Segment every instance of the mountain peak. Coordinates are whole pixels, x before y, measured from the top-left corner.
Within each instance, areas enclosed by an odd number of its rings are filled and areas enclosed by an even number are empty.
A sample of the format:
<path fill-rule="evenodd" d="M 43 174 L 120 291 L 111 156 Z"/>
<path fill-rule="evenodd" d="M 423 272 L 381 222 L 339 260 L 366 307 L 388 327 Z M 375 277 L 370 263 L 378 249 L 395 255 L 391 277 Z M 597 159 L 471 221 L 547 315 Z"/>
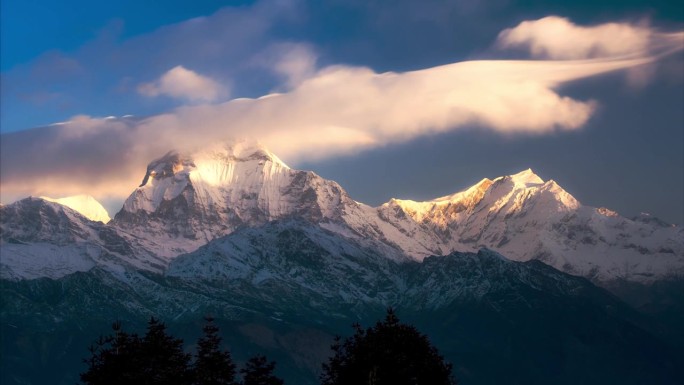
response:
<path fill-rule="evenodd" d="M 193 151 L 181 152 L 173 150 L 149 163 L 146 173 L 139 187 L 124 203 L 124 211 L 135 212 L 141 209 L 148 212 L 154 212 L 163 201 L 170 201 L 182 194 L 188 187 L 195 191 L 200 191 L 200 200 L 210 196 L 215 200 L 221 193 L 216 188 L 228 188 L 235 191 L 241 191 L 248 195 L 259 191 L 265 181 L 275 178 L 291 169 L 283 162 L 258 142 L 245 140 L 231 140 Z"/>
<path fill-rule="evenodd" d="M 544 180 L 540 178 L 537 174 L 535 174 L 531 168 L 522 171 L 516 174 L 510 175 L 509 177 L 516 185 L 520 185 L 526 187 L 532 187 L 536 185 L 540 185 L 544 183 Z"/>
<path fill-rule="evenodd" d="M 171 150 L 163 156 L 149 163 L 146 173 L 139 187 L 145 187 L 151 178 L 161 179 L 182 174 L 188 174 L 195 171 L 205 177 L 209 177 L 210 182 L 216 178 L 216 171 L 220 170 L 225 173 L 226 168 L 231 169 L 231 165 L 255 160 L 259 166 L 269 162 L 279 168 L 290 169 L 285 163 L 258 142 L 245 140 L 235 140 L 221 143 L 197 151 L 182 153 L 175 150 Z"/>

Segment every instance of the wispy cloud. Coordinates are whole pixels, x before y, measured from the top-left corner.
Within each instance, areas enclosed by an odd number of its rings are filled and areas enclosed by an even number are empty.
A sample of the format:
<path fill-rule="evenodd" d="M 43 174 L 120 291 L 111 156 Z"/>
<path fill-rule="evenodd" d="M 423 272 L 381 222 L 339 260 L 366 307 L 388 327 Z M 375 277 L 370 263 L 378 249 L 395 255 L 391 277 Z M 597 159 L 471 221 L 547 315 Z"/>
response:
<path fill-rule="evenodd" d="M 208 77 L 199 74 L 182 66 L 177 66 L 164 73 L 156 82 L 147 83 L 143 83 L 138 86 L 138 92 L 149 97 L 156 97 L 162 95 L 185 100 L 193 102 L 200 101 L 210 102 L 227 96 L 228 92 L 226 87 Z"/>
<path fill-rule="evenodd" d="M 292 90 L 255 99 L 235 99 L 226 103 L 180 107 L 168 113 L 143 119 L 96 119 L 81 116 L 63 125 L 2 136 L 2 195 L 68 195 L 88 193 L 98 197 L 124 197 L 136 187 L 148 161 L 172 149 L 191 151 L 215 142 L 235 137 L 254 137 L 290 163 L 353 153 L 365 149 L 407 141 L 420 136 L 465 129 L 483 129 L 509 135 L 521 133 L 537 135 L 581 128 L 595 111 L 596 101 L 573 99 L 558 92 L 560 85 L 611 71 L 627 70 L 656 60 L 650 50 L 636 46 L 634 52 L 620 51 L 617 55 L 578 60 L 465 61 L 416 71 L 378 73 L 366 67 L 336 65 L 315 70 L 307 52 L 294 50 L 293 58 L 284 60 L 283 73 L 289 76 Z M 659 49 L 682 50 L 684 42 L 674 39 Z"/>
<path fill-rule="evenodd" d="M 316 71 L 317 55 L 313 47 L 307 44 L 301 43 L 277 43 L 264 50 L 254 61 L 258 64 L 273 71 L 284 79 L 285 85 L 288 89 L 294 88 L 300 84 L 305 80 L 315 75 Z"/>

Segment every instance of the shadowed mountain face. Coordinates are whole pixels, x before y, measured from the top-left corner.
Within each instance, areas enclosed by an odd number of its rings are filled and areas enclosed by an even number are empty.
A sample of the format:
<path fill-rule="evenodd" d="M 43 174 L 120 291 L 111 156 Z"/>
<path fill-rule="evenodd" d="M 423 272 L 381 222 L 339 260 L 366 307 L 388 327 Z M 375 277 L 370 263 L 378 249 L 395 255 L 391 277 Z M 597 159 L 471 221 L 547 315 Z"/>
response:
<path fill-rule="evenodd" d="M 589 281 L 564 274 L 537 261 L 514 262 L 488 250 L 427 258 L 420 262 L 397 263 L 321 227 L 302 221 L 282 221 L 242 230 L 213 241 L 195 252 L 180 256 L 169 267 L 165 276 L 131 271 L 126 282 L 99 268 L 54 280 L 44 279 L 3 282 L 3 359 L 7 364 L 3 380 L 32 379 L 35 384 L 47 380 L 28 368 L 36 361 L 62 383 L 72 383 L 81 367 L 78 358 L 85 356 L 88 342 L 106 331 L 114 318 L 133 328 L 142 328 L 146 318 L 153 314 L 165 320 L 191 345 L 199 332 L 201 315 L 213 313 L 224 328 L 223 333 L 239 360 L 256 351 L 263 351 L 278 361 L 280 373 L 292 384 L 313 384 L 335 334 L 350 335 L 353 321 L 368 325 L 380 317 L 387 305 L 398 307 L 400 316 L 428 334 L 437 347 L 454 363 L 457 376 L 475 385 L 506 381 L 523 384 L 599 384 L 616 381 L 623 384 L 654 383 L 673 384 L 682 379 L 678 352 L 653 334 L 656 325 Z M 38 356 L 51 359 L 34 361 Z"/>

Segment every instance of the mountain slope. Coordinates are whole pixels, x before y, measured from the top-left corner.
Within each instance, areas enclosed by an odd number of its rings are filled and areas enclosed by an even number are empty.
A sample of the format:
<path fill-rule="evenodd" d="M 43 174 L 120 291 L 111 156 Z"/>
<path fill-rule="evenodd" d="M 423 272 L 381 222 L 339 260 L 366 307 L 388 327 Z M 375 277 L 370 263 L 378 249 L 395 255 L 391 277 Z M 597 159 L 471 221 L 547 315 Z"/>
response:
<path fill-rule="evenodd" d="M 351 306 L 367 307 L 396 302 L 398 294 L 397 288 L 403 286 L 399 265 L 372 249 L 366 248 L 355 240 L 342 237 L 317 225 L 302 220 L 283 220 L 269 223 L 261 227 L 240 229 L 232 234 L 215 240 L 193 252 L 179 257 L 172 261 L 165 276 L 181 279 L 189 285 L 218 284 L 231 287 L 231 296 L 238 292 L 241 299 L 269 302 L 269 309 L 285 311 L 293 306 L 330 312 L 336 309 Z M 262 298 L 267 293 L 275 297 Z"/>
<path fill-rule="evenodd" d="M 164 266 L 163 261 L 132 240 L 123 236 L 114 229 L 99 222 L 91 221 L 71 208 L 39 198 L 28 198 L 0 207 L 0 277 L 7 279 L 34 279 L 43 277 L 58 278 L 77 272 L 87 271 L 97 266 L 105 267 L 111 271 L 122 272 L 126 269 L 136 269 L 161 272 Z"/>
<path fill-rule="evenodd" d="M 426 258 L 421 262 L 393 262 L 353 241 L 307 221 L 284 220 L 253 228 L 242 228 L 172 262 L 165 276 L 149 273 L 133 273 L 126 282 L 99 267 L 60 278 L 2 282 L 3 350 L 3 361 L 28 362 L 20 355 L 42 352 L 63 362 L 68 355 L 75 362 L 86 353 L 84 345 L 53 346 L 83 334 L 74 330 L 87 330 L 94 340 L 111 322 L 110 317 L 124 320 L 126 324 L 141 325 L 151 314 L 170 322 L 173 330 L 199 329 L 196 320 L 208 312 L 219 318 L 236 357 L 244 357 L 259 350 L 278 360 L 278 367 L 290 384 L 313 384 L 335 334 L 350 335 L 353 321 L 368 325 L 380 317 L 387 305 L 398 307 L 400 316 L 428 334 L 449 360 L 455 363 L 456 375 L 474 385 L 507 382 L 533 384 L 603 384 L 608 380 L 626 384 L 653 383 L 674 384 L 681 380 L 681 369 L 676 366 L 679 354 L 649 332 L 649 322 L 611 295 L 582 278 L 567 275 L 536 261 L 522 263 L 508 260 L 494 252 L 462 253 Z M 22 378 L 29 373 L 40 383 L 39 371 L 19 372 L 23 364 L 3 370 L 4 378 Z M 52 382 L 73 383 L 73 376 L 59 375 L 58 365 L 46 360 L 39 365 L 50 365 Z M 101 324 L 99 330 L 87 321 L 89 309 L 100 309 L 93 318 Z M 49 332 L 52 343 L 39 333 Z"/>

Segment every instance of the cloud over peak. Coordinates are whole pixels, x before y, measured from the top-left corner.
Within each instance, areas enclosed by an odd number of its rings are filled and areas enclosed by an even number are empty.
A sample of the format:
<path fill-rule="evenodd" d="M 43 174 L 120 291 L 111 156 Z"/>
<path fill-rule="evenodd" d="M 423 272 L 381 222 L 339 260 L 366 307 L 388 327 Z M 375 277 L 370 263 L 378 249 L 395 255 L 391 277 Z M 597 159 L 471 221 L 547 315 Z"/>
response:
<path fill-rule="evenodd" d="M 5 135 L 0 143 L 2 193 L 16 197 L 28 195 L 69 195 L 86 192 L 100 199 L 102 195 L 123 197 L 136 186 L 148 162 L 171 149 L 186 150 L 237 137 L 256 138 L 289 163 L 343 155 L 442 132 L 470 129 L 481 129 L 508 135 L 519 133 L 540 135 L 561 130 L 576 130 L 582 127 L 596 111 L 596 101 L 578 100 L 561 94 L 560 85 L 611 71 L 629 70 L 658 60 L 656 53 L 683 49 L 684 40 L 672 38 L 654 40 L 655 32 L 638 27 L 621 35 L 632 42 L 632 46 L 609 42 L 603 32 L 592 34 L 562 18 L 550 17 L 542 21 L 559 27 L 561 32 L 544 37 L 536 29 L 540 20 L 528 22 L 501 33 L 499 41 L 537 47 L 537 56 L 580 60 L 498 60 L 458 62 L 415 71 L 380 73 L 363 66 L 335 65 L 316 69 L 316 55 L 307 45 L 291 44 L 274 46 L 267 61 L 275 64 L 274 70 L 285 78 L 288 91 L 253 99 L 241 98 L 218 104 L 193 104 L 143 119 L 93 119 L 82 116 L 62 125 Z M 198 102 L 217 101 L 228 92 L 216 81 L 178 65 L 162 75 L 157 81 L 143 85 L 138 91 L 152 97 L 162 95 Z M 556 52 L 568 43 L 561 35 L 578 38 L 576 50 L 564 56 Z M 642 42 L 640 36 L 651 36 Z"/>
<path fill-rule="evenodd" d="M 156 97 L 161 95 L 193 102 L 208 102 L 215 101 L 220 98 L 227 96 L 228 92 L 224 86 L 210 78 L 199 74 L 180 65 L 171 69 L 165 73 L 156 81 L 149 83 L 143 83 L 138 86 L 138 92 L 149 97 Z"/>

